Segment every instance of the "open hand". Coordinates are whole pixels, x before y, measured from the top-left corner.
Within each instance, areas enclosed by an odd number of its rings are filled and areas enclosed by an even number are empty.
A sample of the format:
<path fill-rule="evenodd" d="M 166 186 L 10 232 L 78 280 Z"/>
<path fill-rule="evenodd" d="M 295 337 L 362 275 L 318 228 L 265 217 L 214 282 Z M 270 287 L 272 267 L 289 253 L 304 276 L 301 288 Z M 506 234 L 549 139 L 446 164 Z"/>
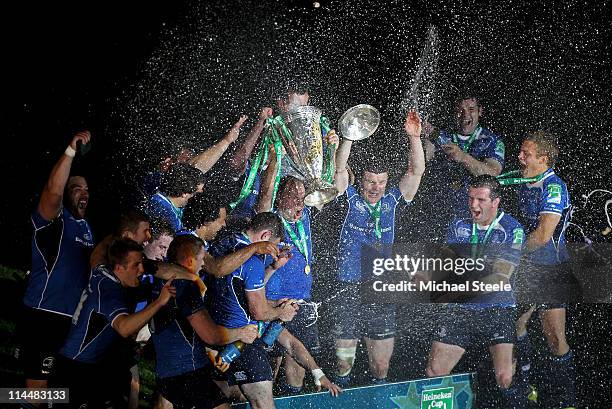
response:
<path fill-rule="evenodd" d="M 340 395 L 339 394 L 343 392 L 342 388 L 332 382 L 325 376 L 324 376 L 319 380 L 320 384 L 321 385 L 317 385 L 317 391 L 321 391 L 322 387 L 328 390 L 332 396 L 336 397 Z"/>
<path fill-rule="evenodd" d="M 408 112 L 404 125 L 405 132 L 411 137 L 420 138 L 421 132 L 422 131 L 421 120 L 417 112 L 412 110 Z"/>
<path fill-rule="evenodd" d="M 231 128 L 226 135 L 227 140 L 230 144 L 231 143 L 235 142 L 238 138 L 240 129 L 248 117 L 245 115 L 241 115 L 237 122 Z"/>

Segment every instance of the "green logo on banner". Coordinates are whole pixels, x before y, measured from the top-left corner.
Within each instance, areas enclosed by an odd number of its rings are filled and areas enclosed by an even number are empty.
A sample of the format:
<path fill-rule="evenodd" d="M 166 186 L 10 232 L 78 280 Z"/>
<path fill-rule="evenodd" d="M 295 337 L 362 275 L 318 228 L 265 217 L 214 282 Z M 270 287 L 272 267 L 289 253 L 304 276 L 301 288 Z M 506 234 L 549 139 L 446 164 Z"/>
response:
<path fill-rule="evenodd" d="M 453 409 L 453 401 L 454 387 L 447 387 L 449 388 L 432 389 L 428 390 L 423 390 L 421 398 L 421 409 Z"/>

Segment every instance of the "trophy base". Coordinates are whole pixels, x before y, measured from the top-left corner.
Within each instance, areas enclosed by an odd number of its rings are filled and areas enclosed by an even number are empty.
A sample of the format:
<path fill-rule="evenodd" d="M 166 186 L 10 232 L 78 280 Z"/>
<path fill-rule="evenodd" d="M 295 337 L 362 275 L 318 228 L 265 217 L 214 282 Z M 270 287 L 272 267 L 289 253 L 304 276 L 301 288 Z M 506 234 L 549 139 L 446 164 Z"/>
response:
<path fill-rule="evenodd" d="M 303 202 L 308 206 L 312 206 L 317 207 L 325 204 L 335 199 L 338 193 L 337 189 L 330 184 L 325 182 L 320 181 L 316 181 L 310 186 L 306 187 L 307 192 Z"/>

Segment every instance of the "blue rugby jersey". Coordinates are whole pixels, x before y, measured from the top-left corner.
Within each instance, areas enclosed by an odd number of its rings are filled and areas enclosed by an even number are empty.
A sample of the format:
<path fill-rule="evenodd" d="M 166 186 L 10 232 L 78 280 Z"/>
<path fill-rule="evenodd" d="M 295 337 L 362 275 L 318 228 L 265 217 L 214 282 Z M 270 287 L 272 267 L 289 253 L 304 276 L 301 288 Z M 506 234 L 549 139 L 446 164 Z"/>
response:
<path fill-rule="evenodd" d="M 160 218 L 167 221 L 173 228 L 175 233 L 181 231 L 183 228 L 182 221 L 183 209 L 175 207 L 168 197 L 159 191 L 151 197 L 145 206 L 144 210 L 152 219 L 156 218 Z"/>
<path fill-rule="evenodd" d="M 209 314 L 217 324 L 229 328 L 238 328 L 250 324 L 257 324 L 257 321 L 252 318 L 249 311 L 246 296 L 246 291 L 259 291 L 264 289 L 265 267 L 263 256 L 254 255 L 232 273 L 221 278 L 217 278 L 207 274 L 206 278 L 207 292 L 206 303 Z M 209 252 L 213 257 L 219 257 L 237 250 L 250 244 L 249 240 L 242 232 L 226 237 L 210 245 Z"/>
<path fill-rule="evenodd" d="M 301 216 L 301 220 L 303 224 L 307 247 L 308 257 L 308 262 L 295 244 L 286 230 L 284 239 L 281 244 L 286 244 L 292 246 L 292 251 L 293 257 L 282 267 L 274 272 L 266 285 L 266 298 L 272 300 L 277 300 L 283 298 L 290 298 L 307 300 L 311 298 L 312 278 L 313 266 L 314 258 L 312 250 L 311 221 L 311 209 L 305 205 Z M 294 233 L 298 239 L 300 238 L 297 223 L 289 223 Z M 305 269 L 307 263 L 311 270 L 306 274 Z"/>
<path fill-rule="evenodd" d="M 362 279 L 361 264 L 361 246 L 379 244 L 390 245 L 394 243 L 396 211 L 399 205 L 411 202 L 405 201 L 398 187 L 393 187 L 386 192 L 381 199 L 381 210 L 380 223 L 382 235 L 379 240 L 375 234 L 375 224 L 365 200 L 357 191 L 354 186 L 349 185 L 345 193 L 337 199 L 339 203 L 345 210 L 346 214 L 340 230 L 340 238 L 338 249 L 337 265 L 338 269 L 338 280 L 356 283 Z"/>
<path fill-rule="evenodd" d="M 203 342 L 191 326 L 187 318 L 204 308 L 204 301 L 197 285 L 190 281 L 184 280 L 175 280 L 171 283 L 176 289 L 176 303 L 172 300 L 157 313 L 150 323 L 153 341 L 156 353 L 156 373 L 159 378 L 171 377 L 187 373 L 203 367 L 208 363 Z M 158 296 L 165 282 L 156 278 L 154 286 L 153 299 Z"/>
<path fill-rule="evenodd" d="M 500 259 L 511 264 L 516 267 L 520 263 L 521 252 L 525 237 L 524 230 L 520 223 L 506 212 L 494 227 L 486 243 L 482 243 L 487 229 L 477 225 L 477 232 L 479 243 L 479 248 L 484 247 L 480 257 L 486 256 L 488 265 L 492 265 L 494 259 Z M 447 243 L 466 245 L 456 247 L 455 250 L 467 252 L 458 256 L 467 258 L 471 256 L 471 246 L 469 246 L 472 232 L 473 220 L 469 219 L 455 219 L 448 228 Z M 513 292 L 500 291 L 477 296 L 468 303 L 459 304 L 465 308 L 510 307 L 516 306 L 516 300 Z M 472 281 L 478 278 L 475 271 L 465 278 Z M 486 275 L 491 273 L 489 269 L 485 269 L 482 274 Z M 513 286 L 514 279 L 512 275 L 510 282 Z M 498 214 L 504 211 L 500 209 Z"/>
<path fill-rule="evenodd" d="M 566 184 L 549 167 L 541 180 L 532 184 L 522 184 L 519 189 L 519 205 L 525 227 L 528 234 L 535 230 L 538 224 L 539 214 L 555 214 L 561 217 L 551 239 L 545 246 L 529 254 L 528 259 L 530 263 L 541 265 L 555 265 L 569 260 L 569 255 L 566 248 L 565 231 L 569 223 L 570 209 L 570 199 Z"/>
<path fill-rule="evenodd" d="M 130 312 L 126 297 L 126 293 L 118 278 L 103 264 L 94 269 L 88 286 L 82 293 L 81 299 L 72 319 L 72 325 L 68 336 L 60 352 L 61 355 L 79 362 L 93 364 L 101 362 L 107 352 L 113 344 L 118 341 L 120 336 L 112 327 L 112 322 L 120 315 L 128 314 Z"/>
<path fill-rule="evenodd" d="M 32 240 L 32 264 L 27 287 L 23 301 L 26 306 L 68 316 L 72 316 L 76 308 L 83 290 L 86 286 L 90 277 L 89 258 L 94 244 L 90 227 L 85 219 L 75 219 L 64 207 L 59 216 L 51 221 L 44 219 L 37 211 L 33 212 L 31 219 L 34 228 Z"/>
<path fill-rule="evenodd" d="M 434 157 L 429 166 L 434 169 L 437 177 L 444 179 L 436 184 L 437 195 L 444 198 L 443 202 L 451 211 L 456 218 L 466 218 L 470 217 L 467 192 L 471 175 L 463 166 L 449 159 L 441 146 L 453 142 L 453 133 L 442 130 L 434 143 L 436 150 Z M 476 159 L 481 160 L 491 158 L 499 162 L 503 169 L 505 161 L 505 146 L 501 138 L 487 128 L 481 127 L 474 140 L 466 152 Z M 464 149 L 468 143 L 468 139 L 457 138 L 457 143 L 460 148 Z"/>

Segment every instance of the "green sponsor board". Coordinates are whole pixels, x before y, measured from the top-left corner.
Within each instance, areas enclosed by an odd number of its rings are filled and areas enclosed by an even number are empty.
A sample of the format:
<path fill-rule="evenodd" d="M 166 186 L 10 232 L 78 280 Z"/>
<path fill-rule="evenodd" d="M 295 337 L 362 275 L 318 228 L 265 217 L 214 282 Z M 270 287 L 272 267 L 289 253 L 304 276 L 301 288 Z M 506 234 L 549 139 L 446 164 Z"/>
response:
<path fill-rule="evenodd" d="M 453 402 L 454 388 L 449 386 L 448 388 L 444 388 L 425 390 L 422 392 L 421 399 L 421 409 L 453 409 Z"/>
<path fill-rule="evenodd" d="M 345 389 L 339 397 L 335 398 L 328 393 L 315 393 L 276 398 L 275 405 L 277 409 L 316 409 L 320 408 L 333 409 L 422 409 L 426 408 L 437 409 L 472 409 L 474 398 L 471 385 L 472 374 L 460 374 L 444 377 L 423 379 L 410 381 Z M 239 404 L 232 407 L 243 409 L 249 408 L 249 404 Z"/>

